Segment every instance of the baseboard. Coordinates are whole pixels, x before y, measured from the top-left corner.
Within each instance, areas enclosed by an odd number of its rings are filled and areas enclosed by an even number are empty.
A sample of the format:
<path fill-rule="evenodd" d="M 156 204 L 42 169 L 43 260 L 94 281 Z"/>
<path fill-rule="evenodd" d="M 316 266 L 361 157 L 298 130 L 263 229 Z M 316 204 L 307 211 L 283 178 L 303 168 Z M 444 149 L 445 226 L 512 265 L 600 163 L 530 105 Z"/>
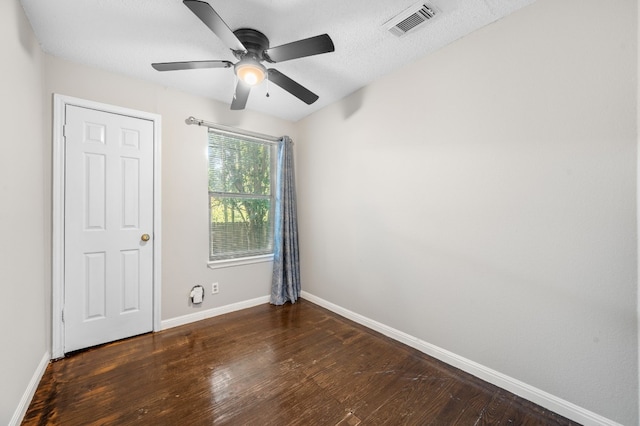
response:
<path fill-rule="evenodd" d="M 161 321 L 161 330 L 163 330 L 191 323 L 202 320 L 252 307 L 267 303 L 270 301 L 270 295 L 239 302 L 190 314 L 166 320 Z"/>
<path fill-rule="evenodd" d="M 41 380 L 51 359 L 50 353 L 47 351 L 43 356 L 32 377 L 9 423 L 9 426 L 17 426 L 21 424 Z"/>
<path fill-rule="evenodd" d="M 301 297 L 310 301 L 333 312 L 393 339 L 488 382 L 563 416 L 586 426 L 621 426 L 620 424 L 532 386 L 451 352 L 354 312 L 320 298 L 305 291 L 301 291 Z"/>

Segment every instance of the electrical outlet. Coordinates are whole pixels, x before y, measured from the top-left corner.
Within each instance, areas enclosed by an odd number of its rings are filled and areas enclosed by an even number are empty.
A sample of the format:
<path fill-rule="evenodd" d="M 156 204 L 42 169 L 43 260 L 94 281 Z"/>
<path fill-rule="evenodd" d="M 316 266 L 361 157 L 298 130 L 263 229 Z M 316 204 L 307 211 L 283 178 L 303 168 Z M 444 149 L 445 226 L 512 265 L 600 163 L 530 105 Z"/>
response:
<path fill-rule="evenodd" d="M 217 283 L 212 283 L 211 288 L 211 293 L 213 294 L 217 294 L 219 291 L 219 284 Z"/>

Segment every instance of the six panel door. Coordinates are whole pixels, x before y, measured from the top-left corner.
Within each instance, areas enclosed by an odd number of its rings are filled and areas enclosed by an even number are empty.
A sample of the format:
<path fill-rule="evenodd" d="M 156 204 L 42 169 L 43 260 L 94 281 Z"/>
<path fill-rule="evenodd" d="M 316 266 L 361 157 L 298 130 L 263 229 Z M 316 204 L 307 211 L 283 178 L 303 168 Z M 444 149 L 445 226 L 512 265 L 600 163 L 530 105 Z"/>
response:
<path fill-rule="evenodd" d="M 74 106 L 66 105 L 65 142 L 65 219 L 64 351 L 68 352 L 148 332 L 153 328 L 153 121 Z"/>

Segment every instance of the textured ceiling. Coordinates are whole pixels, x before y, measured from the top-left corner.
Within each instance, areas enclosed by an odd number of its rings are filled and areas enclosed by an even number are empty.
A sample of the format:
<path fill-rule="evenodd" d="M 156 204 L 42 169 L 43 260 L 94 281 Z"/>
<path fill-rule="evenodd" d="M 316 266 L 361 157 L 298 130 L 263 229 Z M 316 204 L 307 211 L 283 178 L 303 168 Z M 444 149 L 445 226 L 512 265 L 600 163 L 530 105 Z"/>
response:
<path fill-rule="evenodd" d="M 384 75 L 456 40 L 534 1 L 530 0 L 430 0 L 422 2 L 436 7 L 442 13 L 421 28 L 400 38 L 389 33 L 383 24 L 407 8 L 417 4 L 415 0 L 247 0 L 243 1 L 209 0 L 210 4 L 231 29 L 253 28 L 269 36 L 271 47 L 328 32 L 335 45 L 335 52 L 270 65 L 319 95 L 319 100 L 309 106 L 273 84 L 269 85 L 270 97 L 266 97 L 266 84 L 253 88 L 246 108 L 292 121 L 296 121 L 319 109 L 344 97 Z M 57 57 L 127 75 L 217 100 L 230 104 L 233 95 L 235 79 L 232 69 L 214 69 L 159 72 L 151 68 L 150 63 L 162 62 L 221 59 L 237 62 L 230 50 L 179 0 L 20 0 L 44 51 Z"/>

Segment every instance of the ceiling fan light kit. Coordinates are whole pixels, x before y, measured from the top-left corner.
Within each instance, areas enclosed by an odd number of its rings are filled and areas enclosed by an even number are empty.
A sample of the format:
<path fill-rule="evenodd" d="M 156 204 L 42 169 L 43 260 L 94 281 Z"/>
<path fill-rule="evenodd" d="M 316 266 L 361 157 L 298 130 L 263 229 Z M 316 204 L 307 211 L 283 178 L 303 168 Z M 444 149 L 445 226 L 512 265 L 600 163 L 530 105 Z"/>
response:
<path fill-rule="evenodd" d="M 251 59 L 243 59 L 233 66 L 238 79 L 251 86 L 254 86 L 259 84 L 265 79 L 267 72 L 266 68 L 263 65 L 256 61 Z"/>
<path fill-rule="evenodd" d="M 329 35 L 324 34 L 270 48 L 268 38 L 260 32 L 254 29 L 244 28 L 232 31 L 222 19 L 207 2 L 198 0 L 184 0 L 183 3 L 215 34 L 227 45 L 238 60 L 236 64 L 223 60 L 195 61 L 155 63 L 151 66 L 158 71 L 170 71 L 209 68 L 228 68 L 233 65 L 238 80 L 231 106 L 231 110 L 240 110 L 245 108 L 251 88 L 267 79 L 307 104 L 311 104 L 317 100 L 318 96 L 300 84 L 273 68 L 266 68 L 261 62 L 277 63 L 298 58 L 332 52 L 336 49 Z"/>

